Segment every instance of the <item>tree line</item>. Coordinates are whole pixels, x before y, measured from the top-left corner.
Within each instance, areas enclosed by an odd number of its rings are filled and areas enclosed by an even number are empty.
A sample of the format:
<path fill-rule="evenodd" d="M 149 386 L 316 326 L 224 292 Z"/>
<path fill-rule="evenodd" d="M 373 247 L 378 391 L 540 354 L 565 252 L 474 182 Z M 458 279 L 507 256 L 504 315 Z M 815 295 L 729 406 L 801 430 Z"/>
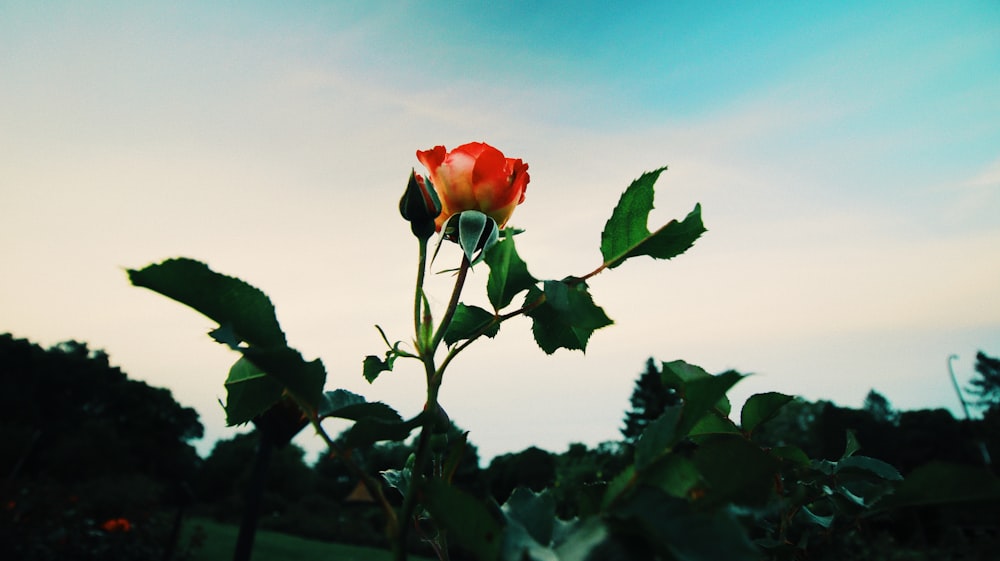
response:
<path fill-rule="evenodd" d="M 238 524 L 260 439 L 254 430 L 216 443 L 208 457 L 199 458 L 190 443 L 204 432 L 195 412 L 176 403 L 169 392 L 131 379 L 110 363 L 107 355 L 74 341 L 46 349 L 9 335 L 0 335 L 0 433 L 6 446 L 0 447 L 0 545 L 0 557 L 7 559 L 104 559 L 172 559 L 183 558 L 187 550 L 178 540 L 180 520 L 191 514 Z M 867 455 L 889 463 L 908 476 L 933 463 L 981 467 L 996 475 L 995 459 L 1000 452 L 1000 360 L 980 353 L 969 389 L 980 418 L 958 420 L 946 410 L 896 411 L 887 398 L 872 390 L 861 409 L 844 408 L 827 401 L 793 400 L 753 437 L 764 447 L 796 446 L 812 458 L 836 459 L 843 453 L 845 433 L 852 434 Z M 475 496 L 502 504 L 516 488 L 550 489 L 559 517 L 567 519 L 597 511 L 600 483 L 607 482 L 631 462 L 637 440 L 647 426 L 684 398 L 676 389 L 664 385 L 656 362 L 650 358 L 636 379 L 628 410 L 624 411 L 621 439 L 589 447 L 577 442 L 558 452 L 531 447 L 482 462 L 469 435 L 456 425 L 440 436 L 463 451 L 453 482 Z M 302 449 L 290 443 L 273 451 L 260 504 L 262 527 L 317 539 L 377 546 L 384 544 L 382 518 L 365 489 L 337 458 L 325 454 L 310 466 Z M 385 481 L 405 464 L 413 449 L 412 442 L 389 442 L 350 452 L 365 470 Z M 392 501 L 401 499 L 387 483 L 386 493 Z M 420 532 L 415 533 L 412 548 L 421 551 Z"/>

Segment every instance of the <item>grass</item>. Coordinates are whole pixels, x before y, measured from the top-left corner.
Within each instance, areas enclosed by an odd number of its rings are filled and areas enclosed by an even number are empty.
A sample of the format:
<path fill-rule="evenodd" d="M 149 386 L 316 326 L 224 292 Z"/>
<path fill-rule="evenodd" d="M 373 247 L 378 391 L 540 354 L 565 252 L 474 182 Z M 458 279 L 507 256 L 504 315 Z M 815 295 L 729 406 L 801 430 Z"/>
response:
<path fill-rule="evenodd" d="M 312 540 L 270 531 L 257 530 L 252 556 L 253 561 L 390 561 L 391 553 L 387 550 Z M 225 561 L 231 559 L 238 532 L 238 526 L 219 523 L 208 519 L 199 518 L 190 520 L 186 523 L 184 544 L 199 526 L 204 530 L 202 545 L 196 550 L 193 561 Z M 409 557 L 415 561 L 428 560 L 414 556 Z"/>

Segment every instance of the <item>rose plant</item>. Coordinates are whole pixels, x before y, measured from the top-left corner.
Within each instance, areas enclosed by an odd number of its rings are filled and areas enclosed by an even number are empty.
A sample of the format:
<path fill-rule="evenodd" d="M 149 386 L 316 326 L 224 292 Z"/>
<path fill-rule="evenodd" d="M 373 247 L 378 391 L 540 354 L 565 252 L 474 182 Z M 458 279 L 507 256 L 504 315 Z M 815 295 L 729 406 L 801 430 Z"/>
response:
<path fill-rule="evenodd" d="M 667 260 L 686 252 L 705 231 L 699 204 L 685 217 L 650 231 L 646 223 L 653 205 L 654 185 L 666 167 L 644 173 L 624 191 L 600 235 L 600 262 L 590 271 L 557 279 L 536 279 L 516 251 L 514 230 L 507 226 L 516 207 L 524 201 L 529 179 L 527 164 L 479 141 L 448 150 L 443 145 L 415 152 L 427 175 L 411 173 L 398 207 L 418 245 L 410 343 L 394 342 L 379 328 L 386 351 L 364 357 L 361 372 L 370 383 L 405 360 L 421 369 L 427 386 L 424 410 L 407 420 L 390 406 L 342 389 L 325 391 L 326 373 L 321 360 L 307 360 L 288 344 L 267 295 L 240 279 L 223 275 L 192 259 L 173 259 L 128 272 L 132 284 L 146 287 L 196 309 L 219 324 L 209 335 L 241 354 L 225 380 L 227 421 L 232 424 L 254 423 L 272 442 L 285 442 L 308 423 L 372 494 L 384 513 L 387 540 L 397 559 L 406 559 L 409 534 L 415 528 L 443 560 L 457 549 L 479 559 L 521 560 L 654 558 L 687 560 L 781 558 L 809 536 L 807 529 L 829 530 L 835 517 L 870 505 L 898 475 L 887 465 L 857 455 L 850 445 L 841 461 L 813 465 L 799 450 L 766 450 L 754 443 L 753 432 L 791 398 L 774 392 L 751 397 L 733 422 L 726 393 L 742 377 L 734 372 L 715 376 L 682 361 L 664 363 L 663 383 L 677 390 L 682 402 L 647 427 L 635 446 L 630 466 L 612 479 L 579 490 L 580 497 L 594 496 L 572 521 L 557 519 L 552 495 L 517 489 L 503 506 L 481 500 L 451 484 L 466 439 L 447 437 L 450 423 L 437 398 L 446 372 L 460 353 L 482 337 L 494 338 L 507 319 L 528 316 L 535 342 L 548 355 L 559 349 L 585 350 L 593 332 L 613 322 L 591 296 L 587 280 L 638 256 Z M 384 481 L 401 492 L 401 505 L 388 499 L 382 483 L 355 465 L 350 451 L 381 441 L 401 441 L 418 431 L 414 453 L 405 464 L 382 474 Z M 456 243 L 460 248 L 453 286 L 444 311 L 435 317 L 425 290 L 425 277 L 431 265 L 427 247 L 436 231 L 441 236 L 438 245 Z M 468 270 L 482 262 L 490 270 L 485 288 L 491 310 L 461 302 Z M 331 439 L 320 422 L 329 417 L 353 422 L 340 440 Z"/>

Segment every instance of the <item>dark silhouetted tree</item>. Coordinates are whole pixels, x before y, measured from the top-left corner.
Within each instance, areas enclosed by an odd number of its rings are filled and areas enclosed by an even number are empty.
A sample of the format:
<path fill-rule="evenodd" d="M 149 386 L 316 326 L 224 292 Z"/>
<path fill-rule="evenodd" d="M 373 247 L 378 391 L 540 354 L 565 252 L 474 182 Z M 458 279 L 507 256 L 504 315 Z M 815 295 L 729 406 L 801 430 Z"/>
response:
<path fill-rule="evenodd" d="M 863 403 L 862 410 L 869 412 L 876 421 L 894 424 L 898 421 L 899 414 L 893 410 L 890 402 L 885 396 L 873 389 L 867 395 Z"/>
<path fill-rule="evenodd" d="M 624 421 L 625 425 L 621 432 L 626 443 L 634 444 L 648 424 L 662 415 L 667 407 L 677 405 L 680 401 L 679 395 L 674 388 L 669 387 L 664 384 L 659 370 L 653 358 L 648 358 L 645 370 L 638 379 L 630 399 L 631 408 L 627 411 Z"/>
<path fill-rule="evenodd" d="M 975 367 L 978 377 L 971 379 L 969 392 L 978 398 L 974 404 L 988 410 L 1000 408 L 1000 359 L 988 356 L 981 351 L 977 353 Z"/>
<path fill-rule="evenodd" d="M 204 463 L 197 485 L 199 499 L 223 507 L 217 514 L 224 513 L 232 520 L 238 518 L 254 460 L 259 436 L 255 430 L 218 441 Z M 283 512 L 291 504 L 315 489 L 315 471 L 304 462 L 304 450 L 296 445 L 290 444 L 274 450 L 267 471 L 262 512 L 268 517 Z"/>
<path fill-rule="evenodd" d="M 23 547 L 31 547 L 30 558 L 109 558 L 98 527 L 104 520 L 124 518 L 137 530 L 129 536 L 152 535 L 151 528 L 169 528 L 171 523 L 153 520 L 166 506 L 183 506 L 190 498 L 188 483 L 192 482 L 200 461 L 189 441 L 201 437 L 203 429 L 194 410 L 177 405 L 169 391 L 129 379 L 119 368 L 111 366 L 107 353 L 89 350 L 85 343 L 69 342 L 47 349 L 5 333 L 0 336 L 0 440 L 0 475 L 0 504 L 7 504 L 0 521 L 0 558 L 17 559 L 24 555 Z M 122 553 L 115 558 L 149 558 L 153 553 L 137 538 L 130 538 L 129 544 L 117 543 Z M 54 540 L 52 532 L 58 532 L 63 538 Z"/>
<path fill-rule="evenodd" d="M 540 491 L 554 483 L 556 475 L 556 458 L 549 452 L 533 446 L 518 453 L 505 454 L 495 457 L 491 462 L 486 471 L 486 476 L 488 480 L 491 494 L 499 503 L 505 502 L 515 488 L 520 487 L 530 488 L 535 491 Z"/>

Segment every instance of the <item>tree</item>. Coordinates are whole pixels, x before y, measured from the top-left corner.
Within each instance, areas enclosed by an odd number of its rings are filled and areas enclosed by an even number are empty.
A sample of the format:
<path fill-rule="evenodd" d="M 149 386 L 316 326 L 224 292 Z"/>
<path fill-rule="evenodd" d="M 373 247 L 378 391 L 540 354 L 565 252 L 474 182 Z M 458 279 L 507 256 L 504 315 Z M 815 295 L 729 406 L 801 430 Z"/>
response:
<path fill-rule="evenodd" d="M 554 483 L 556 478 L 556 457 L 549 452 L 539 448 L 532 446 L 517 453 L 504 454 L 493 458 L 486 471 L 486 476 L 489 482 L 490 491 L 494 499 L 499 503 L 505 502 L 515 488 L 524 487 L 539 492 Z"/>
<path fill-rule="evenodd" d="M 1000 408 L 1000 359 L 988 356 L 981 351 L 976 354 L 976 363 L 975 367 L 978 377 L 971 380 L 969 392 L 978 397 L 975 404 L 989 410 Z"/>
<path fill-rule="evenodd" d="M 867 395 L 863 403 L 862 409 L 870 414 L 879 422 L 894 424 L 898 421 L 899 413 L 893 410 L 890 402 L 885 396 L 873 389 Z"/>
<path fill-rule="evenodd" d="M 200 461 L 189 441 L 202 436 L 203 429 L 194 410 L 177 404 L 169 391 L 130 379 L 119 368 L 111 366 L 107 353 L 91 350 L 83 343 L 71 341 L 47 349 L 5 333 L 0 336 L 0 448 L 0 473 L 5 474 L 0 489 L 0 504 L 7 506 L 0 514 L 0 558 L 62 558 L 85 559 L 113 557 L 123 559 L 161 557 L 164 543 L 175 541 L 162 536 L 178 526 L 179 518 L 160 516 L 165 506 L 182 507 L 190 498 L 189 486 Z M 101 530 L 109 520 L 116 534 Z"/>
<path fill-rule="evenodd" d="M 237 519 L 241 509 L 246 487 L 250 478 L 260 434 L 253 431 L 236 435 L 229 439 L 219 440 L 205 461 L 199 477 L 198 488 L 199 499 L 218 506 L 217 515 Z M 304 463 L 304 450 L 293 443 L 274 450 L 267 470 L 263 511 L 269 515 L 280 513 L 291 503 L 314 491 L 315 475 L 314 470 Z"/>
<path fill-rule="evenodd" d="M 662 415 L 667 408 L 679 404 L 680 398 L 675 389 L 665 385 L 660 372 L 653 358 L 648 358 L 645 370 L 638 379 L 630 399 L 631 409 L 627 411 L 624 421 L 626 425 L 621 430 L 626 443 L 634 444 L 648 424 Z"/>

